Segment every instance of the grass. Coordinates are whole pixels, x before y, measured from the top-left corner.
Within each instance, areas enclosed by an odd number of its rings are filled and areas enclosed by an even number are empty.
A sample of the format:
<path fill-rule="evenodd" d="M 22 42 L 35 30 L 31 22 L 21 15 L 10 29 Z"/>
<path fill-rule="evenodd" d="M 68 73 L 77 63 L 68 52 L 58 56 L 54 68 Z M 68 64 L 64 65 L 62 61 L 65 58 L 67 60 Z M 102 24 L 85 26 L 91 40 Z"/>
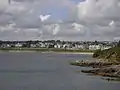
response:
<path fill-rule="evenodd" d="M 76 50 L 62 49 L 48 48 L 0 48 L 0 51 L 34 51 L 43 52 L 47 51 L 45 52 L 49 51 L 60 52 L 74 52 L 72 53 L 77 52 L 95 52 L 91 50 L 81 50 L 83 49 Z"/>
<path fill-rule="evenodd" d="M 102 51 L 100 50 L 95 51 L 93 55 L 94 58 L 101 58 L 109 60 L 119 60 L 120 62 L 120 47 L 115 47 L 113 48 L 112 48 L 105 50 Z"/>

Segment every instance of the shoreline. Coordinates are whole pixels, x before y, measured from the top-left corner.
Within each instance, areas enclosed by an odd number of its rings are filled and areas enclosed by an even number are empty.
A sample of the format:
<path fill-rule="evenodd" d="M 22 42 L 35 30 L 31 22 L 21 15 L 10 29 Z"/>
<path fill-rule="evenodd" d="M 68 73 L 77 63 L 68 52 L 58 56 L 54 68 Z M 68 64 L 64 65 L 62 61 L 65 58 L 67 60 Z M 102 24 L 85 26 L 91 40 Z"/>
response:
<path fill-rule="evenodd" d="M 51 53 L 63 54 L 76 54 L 89 55 L 93 55 L 93 53 L 91 52 L 53 52 Z"/>
<path fill-rule="evenodd" d="M 120 62 L 118 61 L 113 61 L 98 59 L 100 60 L 95 59 L 97 60 L 85 60 L 79 61 L 77 60 L 73 62 L 70 62 L 70 65 L 78 66 L 83 67 L 87 67 L 91 69 L 84 69 L 80 71 L 83 73 L 87 73 L 88 74 L 101 76 L 106 77 L 110 77 L 110 78 L 114 77 L 115 78 L 119 78 L 120 80 Z"/>
<path fill-rule="evenodd" d="M 77 52 L 73 51 L 75 52 L 64 51 L 60 52 L 62 51 L 41 51 L 27 50 L 0 50 L 0 52 L 5 52 L 16 53 L 29 52 L 27 53 L 31 52 L 35 52 L 44 53 L 42 54 L 47 53 L 51 53 L 55 54 L 53 53 L 58 54 L 76 54 L 89 55 L 93 55 L 93 52 L 79 52 L 75 51 Z"/>

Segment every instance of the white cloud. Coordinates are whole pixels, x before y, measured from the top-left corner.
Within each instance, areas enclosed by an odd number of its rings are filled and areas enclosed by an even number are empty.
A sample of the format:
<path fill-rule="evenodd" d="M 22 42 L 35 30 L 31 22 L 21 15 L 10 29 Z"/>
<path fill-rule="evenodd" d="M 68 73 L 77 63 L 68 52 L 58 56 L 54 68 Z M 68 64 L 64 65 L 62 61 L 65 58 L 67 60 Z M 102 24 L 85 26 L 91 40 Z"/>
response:
<path fill-rule="evenodd" d="M 45 21 L 50 18 L 51 15 L 40 15 L 40 19 L 42 22 Z"/>
<path fill-rule="evenodd" d="M 52 26 L 53 34 L 54 35 L 55 35 L 59 32 L 60 28 L 60 25 L 59 24 L 55 24 Z"/>
<path fill-rule="evenodd" d="M 71 0 L 21 0 L 12 0 L 11 4 L 9 6 L 8 4 L 8 0 L 0 0 L 0 24 L 2 29 L 0 31 L 0 38 L 6 39 L 10 39 L 12 40 L 13 38 L 18 39 L 53 39 L 58 38 L 62 39 L 87 40 L 91 39 L 93 40 L 97 39 L 100 40 L 104 39 L 108 40 L 109 39 L 111 40 L 115 38 L 120 36 L 120 0 L 86 0 L 77 4 L 77 5 Z M 52 19 L 56 18 L 53 14 L 55 8 L 56 9 L 58 8 L 67 9 L 68 16 L 66 21 L 60 18 L 53 20 Z M 11 23 L 12 20 L 14 24 L 14 25 L 9 23 Z M 61 12 L 61 17 L 62 15 L 62 9 Z M 51 14 L 52 9 L 53 11 Z M 53 9 L 50 8 L 52 7 Z M 1 14 L 2 11 L 2 16 Z"/>
<path fill-rule="evenodd" d="M 118 0 L 87 0 L 83 2 L 80 2 L 78 5 L 78 12 L 79 18 L 106 18 L 106 17 L 110 18 L 115 17 L 119 17 L 120 12 L 117 11 L 120 11 L 120 6 L 119 5 L 120 1 Z"/>
<path fill-rule="evenodd" d="M 84 32 L 84 26 L 80 24 L 76 23 L 73 23 L 72 25 L 75 30 L 80 32 Z"/>
<path fill-rule="evenodd" d="M 85 22 L 84 27 L 87 27 L 90 31 L 92 39 L 93 37 L 94 39 L 94 35 L 100 37 L 101 39 L 105 38 L 109 38 L 110 40 L 115 39 L 113 38 L 117 36 L 115 35 L 120 35 L 120 34 L 115 34 L 119 32 L 118 28 L 120 28 L 120 0 L 87 0 L 83 2 L 81 2 L 79 3 L 77 7 L 78 7 L 78 15 L 79 21 L 80 23 Z"/>
<path fill-rule="evenodd" d="M 113 21 L 112 20 L 109 24 L 110 28 L 114 30 L 116 27 L 116 23 Z"/>

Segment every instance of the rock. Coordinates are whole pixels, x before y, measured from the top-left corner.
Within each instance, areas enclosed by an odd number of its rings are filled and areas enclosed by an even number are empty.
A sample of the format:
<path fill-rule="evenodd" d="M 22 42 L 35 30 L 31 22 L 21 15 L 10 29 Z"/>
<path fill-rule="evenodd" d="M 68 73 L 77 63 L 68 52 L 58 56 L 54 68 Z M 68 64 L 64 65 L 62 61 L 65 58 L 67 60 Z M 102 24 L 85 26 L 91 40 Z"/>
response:
<path fill-rule="evenodd" d="M 81 72 L 86 73 L 91 73 L 91 74 L 103 76 L 108 77 L 115 77 L 120 78 L 120 65 L 115 65 L 113 66 L 112 64 L 112 66 L 100 68 L 99 69 L 87 70 L 81 70 Z"/>
<path fill-rule="evenodd" d="M 105 66 L 108 66 L 113 64 L 114 63 L 110 62 L 99 60 L 91 60 L 87 61 L 89 60 L 84 60 L 80 61 L 76 60 L 76 62 L 72 62 L 69 64 L 79 66 L 90 67 L 97 68 Z"/>
<path fill-rule="evenodd" d="M 89 70 L 81 70 L 81 72 L 86 73 L 91 73 L 91 74 L 103 76 L 108 77 L 115 77 L 120 78 L 120 63 L 114 62 L 116 63 L 112 62 L 106 61 L 100 59 L 98 60 L 85 60 L 79 61 L 77 60 L 76 62 L 72 62 L 69 64 L 77 66 L 89 67 L 93 67 L 95 69 Z"/>

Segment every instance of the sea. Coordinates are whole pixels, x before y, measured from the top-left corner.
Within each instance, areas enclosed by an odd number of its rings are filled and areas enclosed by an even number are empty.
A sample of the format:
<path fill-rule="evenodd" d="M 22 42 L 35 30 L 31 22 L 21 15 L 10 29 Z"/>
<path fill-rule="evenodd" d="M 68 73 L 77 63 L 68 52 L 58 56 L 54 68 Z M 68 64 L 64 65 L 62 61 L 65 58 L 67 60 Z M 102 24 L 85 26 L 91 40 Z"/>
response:
<path fill-rule="evenodd" d="M 88 69 L 84 67 L 74 66 L 70 65 L 70 62 L 78 60 L 93 60 L 92 55 L 82 54 L 74 54 L 50 53 L 30 52 L 0 52 L 0 90 L 120 90 L 120 82 L 118 81 L 109 81 L 100 76 L 95 76 L 88 74 L 82 73 L 81 70 L 86 69 Z"/>

